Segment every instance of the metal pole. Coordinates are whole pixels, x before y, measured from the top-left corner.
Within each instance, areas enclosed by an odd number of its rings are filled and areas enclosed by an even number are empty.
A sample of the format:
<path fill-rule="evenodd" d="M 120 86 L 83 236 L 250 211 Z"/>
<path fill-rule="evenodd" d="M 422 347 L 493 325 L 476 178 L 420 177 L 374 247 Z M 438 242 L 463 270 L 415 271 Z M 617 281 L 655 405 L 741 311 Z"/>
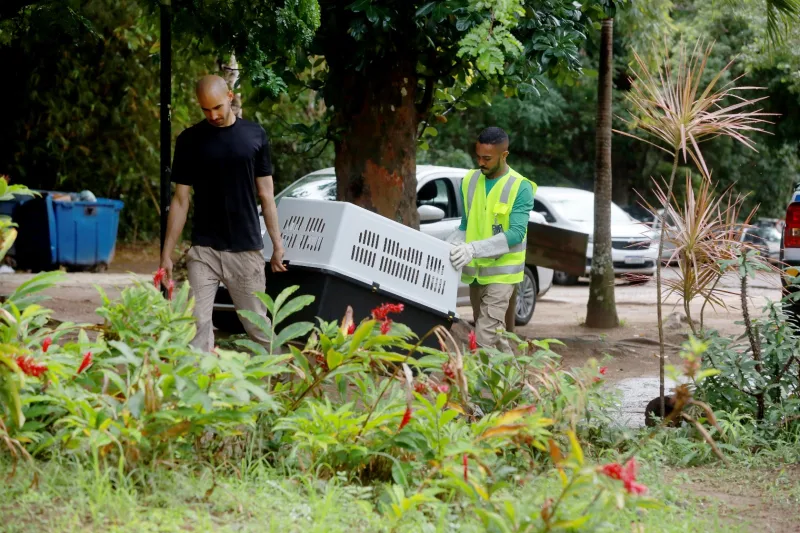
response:
<path fill-rule="evenodd" d="M 160 249 L 163 253 L 166 235 L 171 192 L 170 186 L 171 142 L 171 92 L 172 88 L 171 75 L 172 56 L 171 51 L 171 21 L 172 15 L 171 11 L 170 0 L 162 0 L 160 7 L 160 37 L 161 41 L 160 52 L 160 193 Z"/>

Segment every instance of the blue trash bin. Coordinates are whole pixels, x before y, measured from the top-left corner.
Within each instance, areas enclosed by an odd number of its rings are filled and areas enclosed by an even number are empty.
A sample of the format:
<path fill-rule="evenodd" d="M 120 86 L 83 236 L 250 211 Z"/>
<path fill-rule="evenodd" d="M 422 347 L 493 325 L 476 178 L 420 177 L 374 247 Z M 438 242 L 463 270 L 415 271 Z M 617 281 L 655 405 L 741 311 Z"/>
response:
<path fill-rule="evenodd" d="M 18 245 L 16 261 L 21 268 L 36 271 L 56 269 L 63 266 L 71 270 L 103 270 L 112 261 L 115 248 L 120 212 L 124 204 L 118 200 L 99 198 L 95 202 L 81 201 L 61 201 L 54 198 L 54 191 L 40 191 L 43 196 L 19 206 L 15 212 L 19 226 Z"/>
<path fill-rule="evenodd" d="M 115 248 L 120 212 L 124 204 L 118 200 L 98 198 L 96 202 L 74 201 L 54 201 L 49 195 L 48 200 L 52 203 L 56 229 L 55 248 L 56 257 L 54 264 L 76 267 L 105 267 L 111 262 Z"/>

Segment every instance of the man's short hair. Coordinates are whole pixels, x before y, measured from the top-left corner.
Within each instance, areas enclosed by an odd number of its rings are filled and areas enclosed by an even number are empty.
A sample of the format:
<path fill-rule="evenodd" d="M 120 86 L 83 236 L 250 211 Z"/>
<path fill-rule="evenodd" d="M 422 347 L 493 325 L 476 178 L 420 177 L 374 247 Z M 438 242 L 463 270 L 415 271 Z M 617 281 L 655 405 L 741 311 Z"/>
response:
<path fill-rule="evenodd" d="M 481 132 L 478 137 L 478 144 L 486 144 L 495 145 L 509 142 L 509 138 L 506 132 L 502 129 L 498 127 L 488 127 Z"/>

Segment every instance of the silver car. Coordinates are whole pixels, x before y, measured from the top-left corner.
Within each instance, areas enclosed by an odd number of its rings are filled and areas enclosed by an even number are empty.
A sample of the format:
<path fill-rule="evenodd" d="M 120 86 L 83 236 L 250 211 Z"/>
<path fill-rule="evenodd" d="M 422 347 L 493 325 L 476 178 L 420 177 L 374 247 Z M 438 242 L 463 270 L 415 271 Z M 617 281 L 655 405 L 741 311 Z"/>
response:
<path fill-rule="evenodd" d="M 460 193 L 462 180 L 469 169 L 424 165 L 417 165 L 417 203 L 420 220 L 420 231 L 443 240 L 459 227 L 463 211 L 463 201 Z M 515 313 L 515 324 L 524 325 L 531 321 L 537 300 L 552 287 L 554 270 L 530 264 L 525 268 L 525 276 L 518 289 Z M 275 196 L 278 205 L 282 198 L 298 198 L 336 201 L 336 178 L 334 168 L 326 168 L 303 176 Z M 214 309 L 214 326 L 225 331 L 243 331 L 226 289 L 222 285 L 216 299 Z M 469 287 L 461 282 L 458 291 L 457 306 L 469 306 Z M 530 221 L 546 224 L 545 217 L 533 211 L 530 215 Z M 262 236 L 268 238 L 261 216 Z"/>

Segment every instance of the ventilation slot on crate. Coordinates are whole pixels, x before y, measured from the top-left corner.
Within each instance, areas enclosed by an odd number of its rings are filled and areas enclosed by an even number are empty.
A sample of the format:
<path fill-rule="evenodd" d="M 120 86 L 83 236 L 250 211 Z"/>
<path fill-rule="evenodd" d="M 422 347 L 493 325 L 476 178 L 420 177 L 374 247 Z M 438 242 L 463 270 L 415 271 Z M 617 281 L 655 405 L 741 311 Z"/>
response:
<path fill-rule="evenodd" d="M 304 219 L 306 218 L 304 216 L 294 215 L 286 219 L 283 229 L 284 231 L 293 232 L 301 231 Z"/>
<path fill-rule="evenodd" d="M 423 253 L 411 247 L 405 248 L 401 246 L 398 242 L 388 238 L 384 240 L 383 252 L 390 255 L 418 266 L 422 266 Z"/>
<path fill-rule="evenodd" d="M 324 238 L 320 235 L 313 236 L 305 234 L 300 242 L 299 248 L 302 250 L 319 251 L 322 245 L 323 239 Z M 293 235 L 296 239 L 297 234 Z"/>
<path fill-rule="evenodd" d="M 444 294 L 445 290 L 445 283 L 443 279 L 432 275 L 428 273 L 424 273 L 422 287 L 435 293 L 440 294 Z"/>
<path fill-rule="evenodd" d="M 282 234 L 282 240 L 286 249 L 294 249 L 296 241 L 297 241 L 298 235 L 297 233 L 292 233 L 290 234 Z"/>
<path fill-rule="evenodd" d="M 351 251 L 351 260 L 358 263 L 374 268 L 375 263 L 377 255 L 374 251 L 354 245 Z"/>
<path fill-rule="evenodd" d="M 323 233 L 325 226 L 324 219 L 320 218 L 309 218 L 305 228 L 305 232 L 310 233 Z"/>
<path fill-rule="evenodd" d="M 368 246 L 377 250 L 379 247 L 379 236 L 377 233 L 367 230 L 365 230 L 359 233 L 358 242 L 360 244 Z"/>
<path fill-rule="evenodd" d="M 389 257 L 383 256 L 379 266 L 379 270 L 392 276 L 417 286 L 420 273 L 418 269 L 412 266 L 396 260 Z"/>
<path fill-rule="evenodd" d="M 444 275 L 444 262 L 439 258 L 428 255 L 426 262 L 426 270 L 439 275 L 440 276 Z"/>

